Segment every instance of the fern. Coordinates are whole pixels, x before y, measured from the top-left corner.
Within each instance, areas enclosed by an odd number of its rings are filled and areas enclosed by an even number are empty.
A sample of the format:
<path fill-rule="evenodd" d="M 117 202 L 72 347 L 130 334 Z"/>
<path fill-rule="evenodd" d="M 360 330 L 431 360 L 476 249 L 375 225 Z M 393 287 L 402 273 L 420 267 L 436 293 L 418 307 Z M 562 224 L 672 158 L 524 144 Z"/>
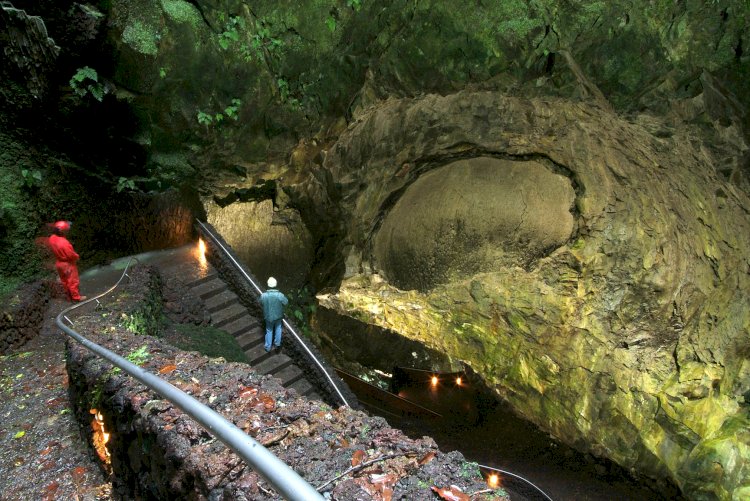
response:
<path fill-rule="evenodd" d="M 98 80 L 98 74 L 93 68 L 87 66 L 79 68 L 71 78 L 69 83 L 75 94 L 81 97 L 85 97 L 88 93 L 95 99 L 100 102 L 102 101 L 105 94 L 105 88 Z"/>

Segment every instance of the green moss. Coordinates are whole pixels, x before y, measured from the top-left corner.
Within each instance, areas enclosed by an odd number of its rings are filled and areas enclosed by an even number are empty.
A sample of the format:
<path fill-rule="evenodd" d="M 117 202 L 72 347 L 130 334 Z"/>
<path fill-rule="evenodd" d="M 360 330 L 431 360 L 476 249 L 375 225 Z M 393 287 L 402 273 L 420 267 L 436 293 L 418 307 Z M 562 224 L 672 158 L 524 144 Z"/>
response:
<path fill-rule="evenodd" d="M 161 0 L 161 4 L 167 16 L 176 22 L 181 23 L 189 23 L 193 28 L 197 28 L 201 21 L 200 14 L 194 6 L 183 0 Z"/>
<path fill-rule="evenodd" d="M 124 42 L 137 51 L 143 54 L 154 56 L 158 53 L 158 43 L 161 38 L 161 34 L 157 30 L 138 19 L 133 19 L 126 27 L 122 34 L 122 38 Z"/>
<path fill-rule="evenodd" d="M 227 333 L 221 330 L 211 326 L 198 326 L 187 324 L 175 324 L 173 327 L 176 334 L 171 334 L 167 336 L 167 340 L 179 348 L 188 351 L 196 351 L 208 357 L 221 357 L 230 362 L 239 362 L 248 363 L 247 358 L 234 337 Z"/>

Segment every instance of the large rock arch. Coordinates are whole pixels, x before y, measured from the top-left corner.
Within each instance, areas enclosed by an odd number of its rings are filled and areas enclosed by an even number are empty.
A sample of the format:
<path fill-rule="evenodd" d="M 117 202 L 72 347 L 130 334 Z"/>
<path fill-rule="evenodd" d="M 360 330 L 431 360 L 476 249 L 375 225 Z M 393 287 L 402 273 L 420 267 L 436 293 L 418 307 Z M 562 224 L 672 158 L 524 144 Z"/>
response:
<path fill-rule="evenodd" d="M 750 390 L 748 287 L 750 244 L 750 200 L 715 173 L 711 158 L 693 129 L 666 125 L 651 117 L 636 117 L 629 121 L 595 107 L 559 100 L 525 100 L 487 92 L 463 93 L 446 96 L 431 95 L 417 100 L 389 100 L 371 109 L 350 126 L 327 156 L 325 165 L 340 188 L 347 238 L 341 244 L 348 272 L 338 292 L 319 296 L 325 306 L 420 341 L 470 365 L 524 415 L 566 442 L 657 477 L 669 477 L 695 498 L 740 498 L 750 490 L 747 431 L 748 411 L 743 395 Z M 539 157 L 565 173 L 576 193 L 572 214 L 577 233 L 569 242 L 562 238 L 526 268 L 510 261 L 497 266 L 446 274 L 443 282 L 409 291 L 396 287 L 393 270 L 383 267 L 384 245 L 377 234 L 410 214 L 398 208 L 420 176 L 443 175 L 436 168 L 455 161 L 489 157 L 523 161 Z M 640 123 L 660 126 L 659 138 Z"/>

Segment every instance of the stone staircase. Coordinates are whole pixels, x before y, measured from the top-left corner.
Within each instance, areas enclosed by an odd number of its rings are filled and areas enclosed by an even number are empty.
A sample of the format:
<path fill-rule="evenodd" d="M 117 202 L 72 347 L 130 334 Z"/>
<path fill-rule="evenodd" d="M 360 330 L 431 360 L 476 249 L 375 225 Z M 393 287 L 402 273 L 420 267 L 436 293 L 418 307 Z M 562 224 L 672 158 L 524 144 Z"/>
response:
<path fill-rule="evenodd" d="M 296 390 L 299 395 L 312 399 L 322 400 L 316 389 L 305 377 L 303 370 L 298 367 L 291 358 L 283 353 L 266 352 L 264 348 L 264 338 L 265 330 L 263 320 L 253 316 L 241 302 L 238 297 L 219 276 L 213 267 L 208 263 L 198 266 L 195 259 L 172 261 L 161 264 L 156 263 L 165 278 L 180 280 L 197 296 L 203 300 L 211 316 L 211 324 L 233 336 L 247 357 L 250 364 L 257 372 L 273 376 L 281 380 L 284 387 Z M 284 343 L 294 342 L 285 338 Z"/>

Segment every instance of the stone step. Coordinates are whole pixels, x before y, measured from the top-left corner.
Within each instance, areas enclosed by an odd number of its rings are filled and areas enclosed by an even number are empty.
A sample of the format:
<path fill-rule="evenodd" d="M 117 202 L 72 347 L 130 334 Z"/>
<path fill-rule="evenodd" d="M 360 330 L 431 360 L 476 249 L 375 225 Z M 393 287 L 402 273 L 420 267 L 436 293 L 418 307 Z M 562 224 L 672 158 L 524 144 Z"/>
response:
<path fill-rule="evenodd" d="M 182 280 L 188 287 L 193 288 L 217 278 L 219 278 L 219 276 L 215 270 L 211 269 L 208 273 L 203 275 L 199 275 L 195 277 L 188 277 L 187 276 L 188 280 Z"/>
<path fill-rule="evenodd" d="M 282 353 L 277 354 L 272 350 L 273 355 L 262 362 L 253 366 L 256 371 L 264 374 L 273 375 L 292 364 L 294 362 L 288 356 Z"/>
<path fill-rule="evenodd" d="M 212 314 L 230 306 L 231 304 L 239 302 L 238 297 L 231 290 L 225 290 L 217 294 L 212 296 L 204 300 L 204 302 L 210 314 Z"/>
<path fill-rule="evenodd" d="M 288 387 L 295 383 L 300 379 L 304 377 L 304 373 L 297 365 L 291 364 L 274 373 L 273 375 L 282 381 L 283 386 Z"/>
<path fill-rule="evenodd" d="M 287 387 L 293 389 L 301 396 L 307 396 L 308 393 L 314 392 L 315 389 L 310 382 L 306 379 L 302 378 Z"/>
<path fill-rule="evenodd" d="M 226 324 L 219 328 L 236 338 L 239 337 L 246 332 L 252 332 L 258 325 L 257 320 L 253 317 L 249 315 L 245 315 Z"/>
<path fill-rule="evenodd" d="M 310 400 L 324 401 L 323 400 L 323 399 L 315 390 L 315 388 L 312 388 L 311 390 L 307 392 L 304 396 Z"/>
<path fill-rule="evenodd" d="M 191 288 L 192 292 L 199 296 L 204 301 L 228 289 L 228 287 L 226 283 L 218 277 L 216 277 L 212 280 L 203 282 Z"/>
<path fill-rule="evenodd" d="M 236 339 L 243 352 L 258 345 L 264 343 L 264 334 L 261 330 L 253 329 L 248 331 L 247 331 L 236 337 Z"/>
<path fill-rule="evenodd" d="M 249 364 L 253 367 L 255 367 L 266 359 L 273 355 L 273 349 L 270 353 L 265 351 L 264 343 L 262 342 L 249 348 L 244 351 L 248 358 Z"/>
<path fill-rule="evenodd" d="M 246 308 L 241 303 L 235 303 L 211 315 L 212 321 L 212 325 L 217 328 L 222 328 L 226 325 L 245 316 L 255 319 L 251 316 L 250 316 Z"/>

